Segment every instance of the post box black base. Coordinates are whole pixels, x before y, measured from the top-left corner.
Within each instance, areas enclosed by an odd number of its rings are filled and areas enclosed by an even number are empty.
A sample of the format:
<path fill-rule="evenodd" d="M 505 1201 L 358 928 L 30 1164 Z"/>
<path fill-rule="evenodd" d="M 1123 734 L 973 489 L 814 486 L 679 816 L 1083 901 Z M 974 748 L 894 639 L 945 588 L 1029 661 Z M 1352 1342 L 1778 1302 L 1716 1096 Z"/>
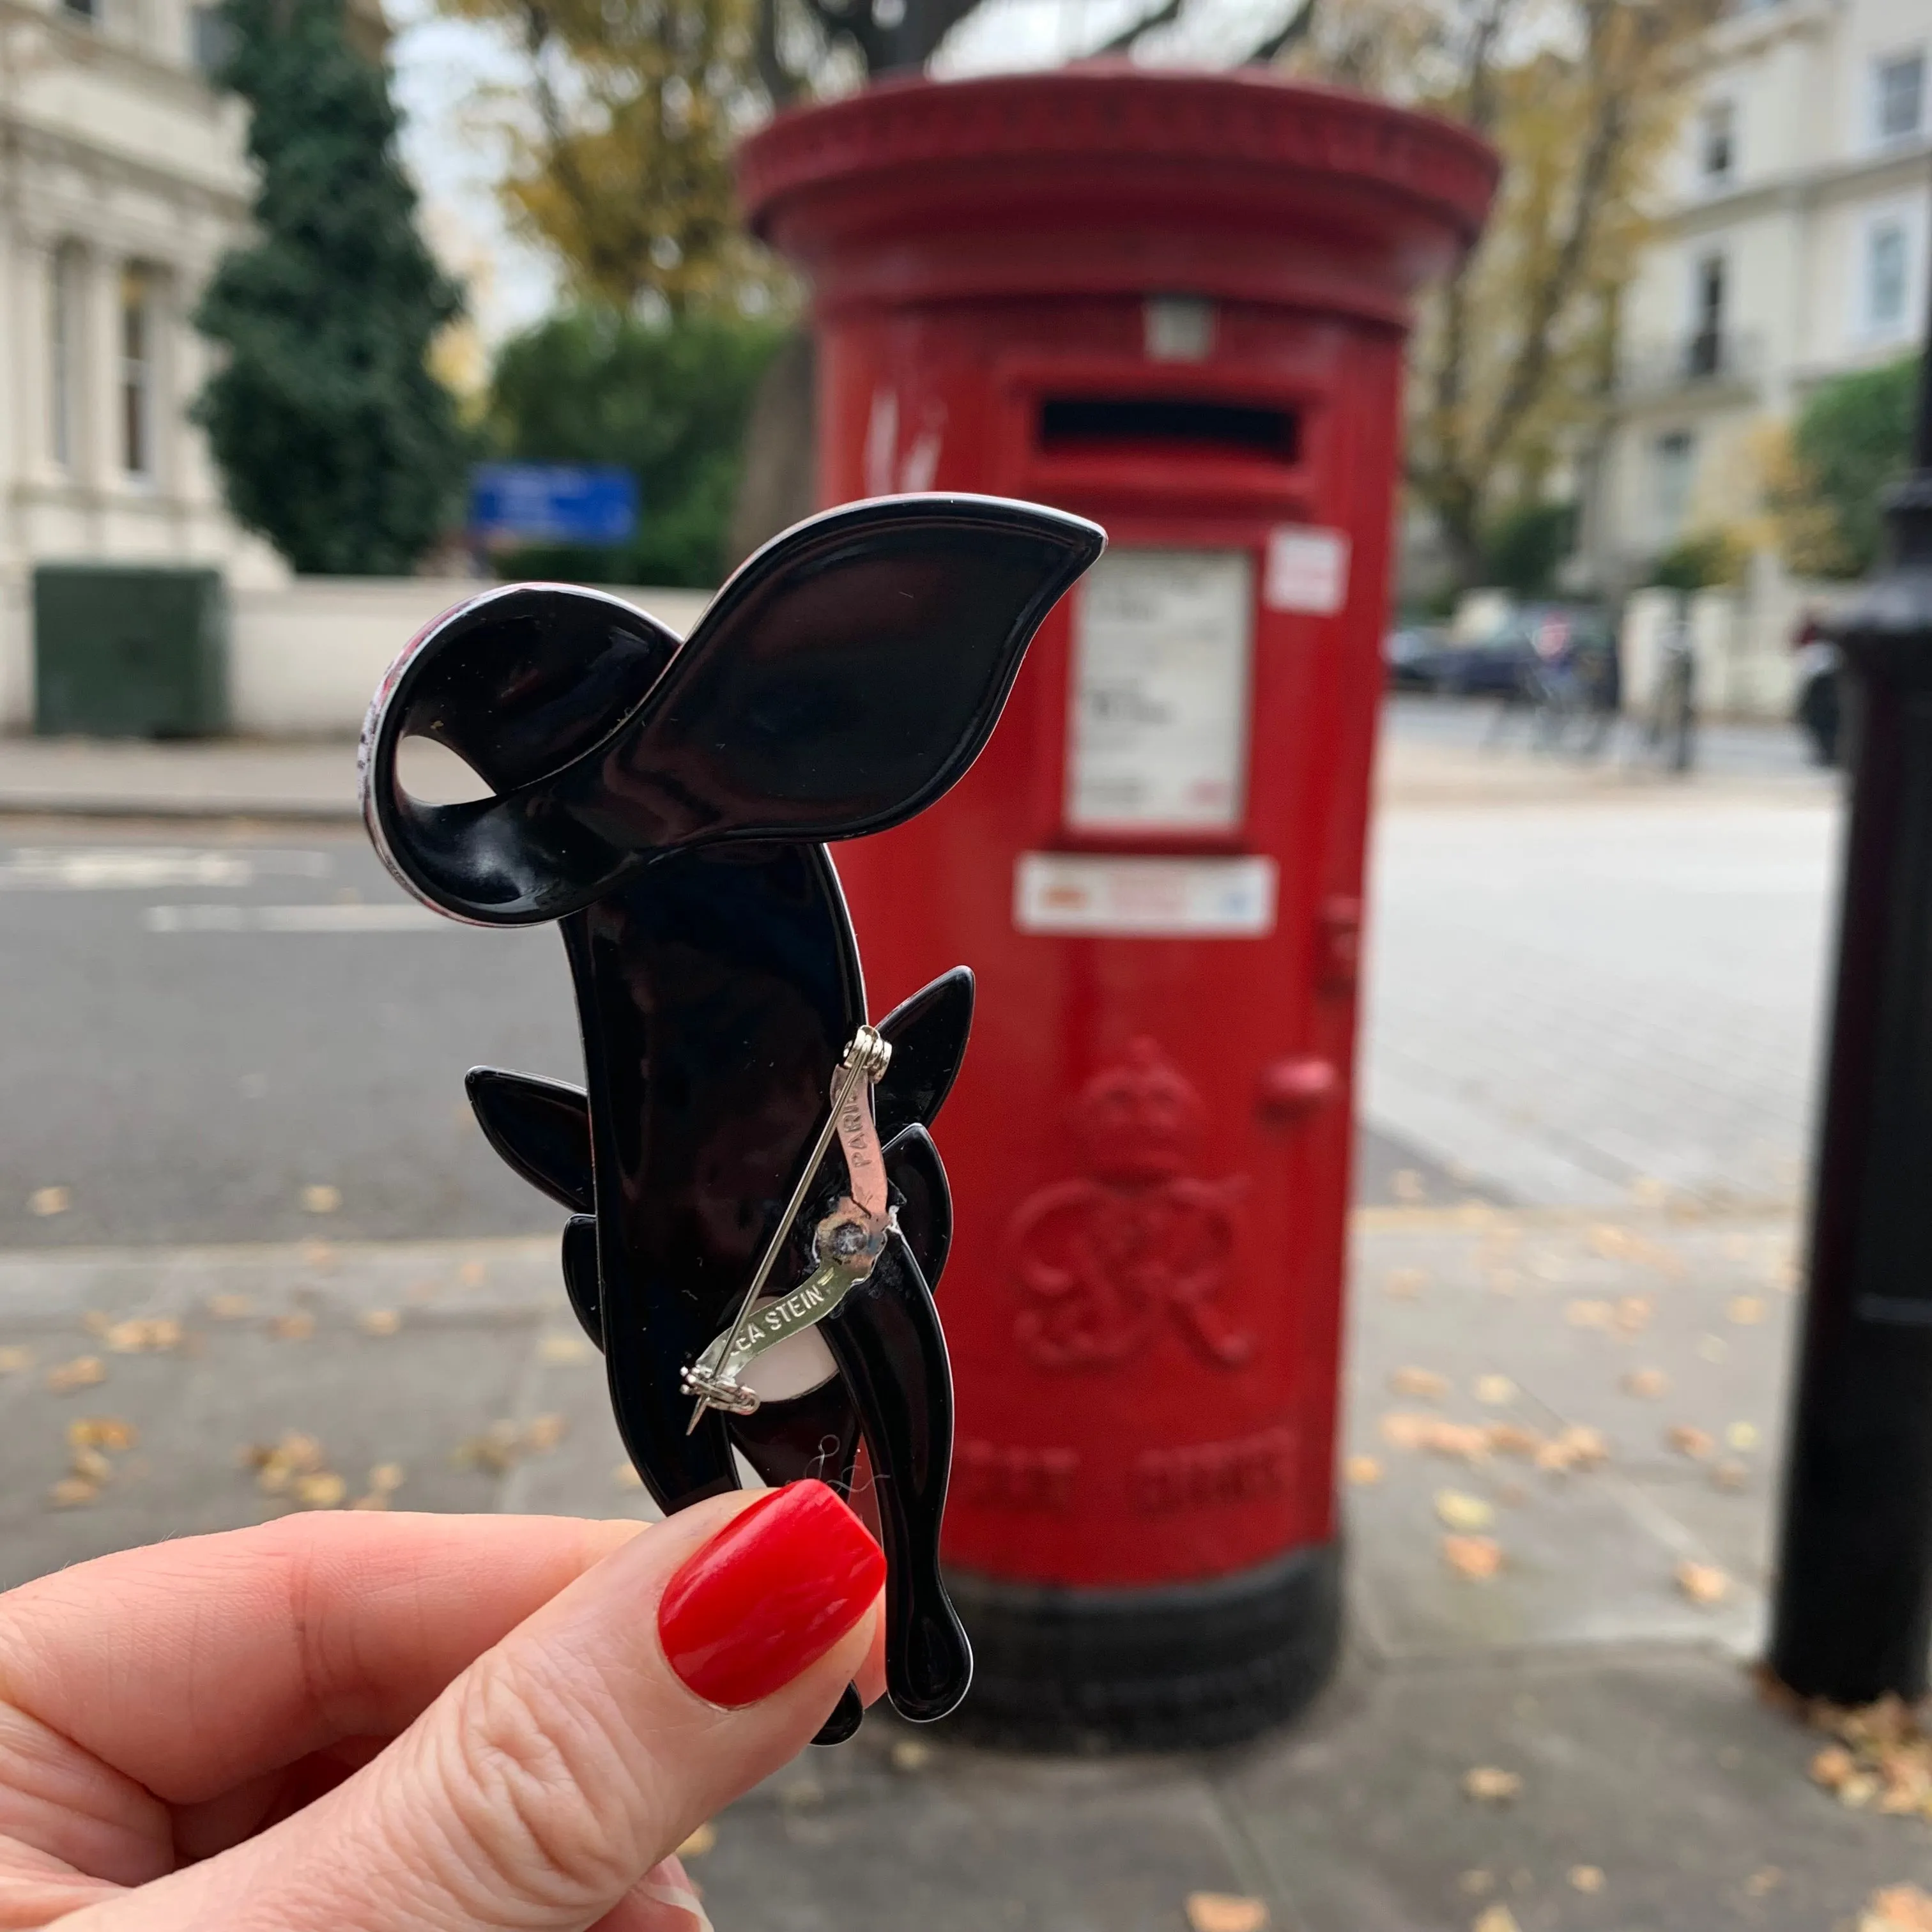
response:
<path fill-rule="evenodd" d="M 948 1586 L 970 1637 L 976 1658 L 974 1688 L 948 1727 L 973 1741 L 1028 1750 L 1067 1752 L 1174 1749 L 1240 1742 L 1294 1716 L 1330 1676 L 1339 1645 L 1341 1600 L 1339 1546 L 1304 1547 L 1259 1568 L 1184 1586 L 1144 1589 L 1090 1590 L 1012 1584 L 948 1571 Z"/>

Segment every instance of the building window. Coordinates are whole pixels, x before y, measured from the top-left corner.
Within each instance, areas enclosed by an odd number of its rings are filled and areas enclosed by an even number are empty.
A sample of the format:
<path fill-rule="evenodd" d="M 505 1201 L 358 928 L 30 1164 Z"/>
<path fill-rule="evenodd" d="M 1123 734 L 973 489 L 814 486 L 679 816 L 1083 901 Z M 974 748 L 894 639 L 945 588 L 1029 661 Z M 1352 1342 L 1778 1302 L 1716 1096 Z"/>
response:
<path fill-rule="evenodd" d="M 129 265 L 123 272 L 121 286 L 121 357 L 120 389 L 123 469 L 130 477 L 150 480 L 154 473 L 154 394 L 157 376 L 155 291 L 152 272 L 139 265 Z"/>
<path fill-rule="evenodd" d="M 1874 67 L 1874 112 L 1875 137 L 1882 142 L 1909 139 L 1919 134 L 1922 122 L 1925 56 L 1922 50 L 1880 59 Z"/>
<path fill-rule="evenodd" d="M 227 63 L 232 52 L 232 35 L 227 20 L 219 4 L 194 4 L 188 10 L 190 62 L 200 74 L 210 80 L 218 80 Z"/>
<path fill-rule="evenodd" d="M 1687 352 L 1686 375 L 1693 379 L 1713 377 L 1722 371 L 1724 360 L 1724 335 L 1728 274 L 1726 258 L 1718 252 L 1698 257 L 1694 266 L 1692 298 L 1693 321 Z"/>
<path fill-rule="evenodd" d="M 1706 185 L 1727 182 L 1732 176 L 1736 159 L 1736 114 L 1733 104 L 1726 101 L 1708 104 L 1699 118 L 1698 157 L 1700 173 Z"/>
<path fill-rule="evenodd" d="M 1888 335 L 1902 332 L 1909 322 L 1908 237 L 1904 220 L 1894 218 L 1875 220 L 1866 230 L 1863 286 L 1865 328 L 1870 334 Z"/>
<path fill-rule="evenodd" d="M 1688 510 L 1696 461 L 1696 439 L 1692 431 L 1679 430 L 1659 435 L 1652 443 L 1651 452 L 1651 495 L 1657 540 L 1660 543 L 1671 542 L 1680 534 Z"/>
<path fill-rule="evenodd" d="M 78 410 L 82 335 L 80 292 L 82 262 L 78 246 L 70 242 L 61 244 L 52 254 L 50 266 L 48 325 L 49 451 L 53 461 L 63 468 L 75 467 L 79 441 Z"/>

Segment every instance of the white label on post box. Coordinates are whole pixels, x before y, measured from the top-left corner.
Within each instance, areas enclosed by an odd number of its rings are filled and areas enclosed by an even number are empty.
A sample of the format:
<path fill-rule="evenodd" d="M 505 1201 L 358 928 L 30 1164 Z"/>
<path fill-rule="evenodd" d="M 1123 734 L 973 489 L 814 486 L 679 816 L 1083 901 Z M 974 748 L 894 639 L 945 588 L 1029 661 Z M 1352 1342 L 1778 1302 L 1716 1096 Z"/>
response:
<path fill-rule="evenodd" d="M 1246 551 L 1126 549 L 1106 553 L 1082 583 L 1076 603 L 1066 811 L 1070 826 L 1082 830 L 1226 830 L 1240 824 L 1244 807 L 1252 627 L 1251 558 Z"/>
<path fill-rule="evenodd" d="M 1264 586 L 1264 602 L 1270 610 L 1330 616 L 1339 612 L 1346 602 L 1351 543 L 1344 532 L 1311 526 L 1281 526 L 1270 532 Z"/>
<path fill-rule="evenodd" d="M 1156 937 L 1258 938 L 1272 932 L 1276 920 L 1276 866 L 1268 856 L 1176 859 L 1030 853 L 1021 855 L 1015 875 L 1015 923 L 1018 930 L 1028 933 Z"/>

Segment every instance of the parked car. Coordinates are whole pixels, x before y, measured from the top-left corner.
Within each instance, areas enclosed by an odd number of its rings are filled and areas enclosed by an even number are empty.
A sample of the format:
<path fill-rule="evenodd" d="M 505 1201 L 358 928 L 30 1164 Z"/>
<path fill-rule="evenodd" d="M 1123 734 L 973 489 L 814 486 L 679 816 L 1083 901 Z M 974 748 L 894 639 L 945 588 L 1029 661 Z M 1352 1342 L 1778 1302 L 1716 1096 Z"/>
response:
<path fill-rule="evenodd" d="M 1384 643 L 1388 686 L 1392 689 L 1432 692 L 1438 688 L 1440 663 L 1446 648 L 1445 635 L 1440 629 L 1422 626 L 1406 626 L 1388 632 Z"/>
<path fill-rule="evenodd" d="M 1540 680 L 1574 678 L 1600 695 L 1606 708 L 1613 708 L 1616 693 L 1616 638 L 1610 611 L 1600 605 L 1542 602 L 1517 606 L 1491 632 L 1476 639 L 1457 641 L 1417 630 L 1391 633 L 1387 648 L 1391 682 L 1398 688 L 1428 689 L 1448 695 L 1515 698 L 1530 694 Z"/>
<path fill-rule="evenodd" d="M 1794 719 L 1810 741 L 1815 763 L 1828 767 L 1838 763 L 1841 718 L 1841 654 L 1816 614 L 1808 613 L 1793 637 L 1795 684 Z"/>

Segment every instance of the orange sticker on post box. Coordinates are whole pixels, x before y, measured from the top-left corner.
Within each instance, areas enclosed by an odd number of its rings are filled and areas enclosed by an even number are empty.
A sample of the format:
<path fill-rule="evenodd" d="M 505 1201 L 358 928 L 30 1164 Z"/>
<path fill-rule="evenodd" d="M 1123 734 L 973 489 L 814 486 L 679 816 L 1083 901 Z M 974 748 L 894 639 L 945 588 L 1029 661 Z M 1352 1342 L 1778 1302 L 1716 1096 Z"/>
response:
<path fill-rule="evenodd" d="M 1269 533 L 1262 599 L 1268 609 L 1328 616 L 1339 613 L 1346 602 L 1350 557 L 1350 539 L 1342 531 L 1314 526 L 1278 526 Z"/>
<path fill-rule="evenodd" d="M 1272 932 L 1275 922 L 1277 878 L 1276 862 L 1268 856 L 1166 858 L 1034 852 L 1022 854 L 1015 872 L 1014 920 L 1019 932 L 1036 934 L 1096 934 L 1144 938 L 1262 938 Z"/>

